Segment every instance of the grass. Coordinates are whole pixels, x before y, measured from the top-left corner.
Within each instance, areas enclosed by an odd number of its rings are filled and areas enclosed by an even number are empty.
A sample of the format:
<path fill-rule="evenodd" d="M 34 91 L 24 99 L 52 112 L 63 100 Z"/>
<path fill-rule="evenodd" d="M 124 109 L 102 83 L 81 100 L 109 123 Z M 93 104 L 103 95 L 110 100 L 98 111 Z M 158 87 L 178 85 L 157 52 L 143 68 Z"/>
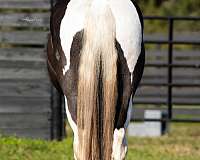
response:
<path fill-rule="evenodd" d="M 129 142 L 129 150 L 127 160 L 200 160 L 200 124 L 186 124 L 180 123 L 182 124 L 175 124 L 171 125 L 171 132 L 167 135 L 157 138 L 142 138 L 130 137 L 128 138 Z M 68 137 L 68 138 L 60 142 L 54 141 L 34 140 L 28 139 L 22 139 L 14 137 L 10 137 L 0 136 L 0 160 L 72 160 L 72 137 Z"/>
<path fill-rule="evenodd" d="M 200 129 L 199 124 L 177 124 L 171 126 L 171 133 L 165 136 L 158 138 L 129 138 L 129 155 L 128 159 L 133 160 L 199 160 L 200 158 Z"/>

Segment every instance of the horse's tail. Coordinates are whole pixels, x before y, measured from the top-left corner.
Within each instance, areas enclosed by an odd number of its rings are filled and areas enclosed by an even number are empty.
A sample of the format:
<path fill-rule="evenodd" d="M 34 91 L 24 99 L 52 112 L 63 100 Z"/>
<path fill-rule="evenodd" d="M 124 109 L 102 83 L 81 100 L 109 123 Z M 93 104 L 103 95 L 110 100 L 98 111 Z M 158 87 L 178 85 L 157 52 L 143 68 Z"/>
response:
<path fill-rule="evenodd" d="M 115 46 L 115 33 L 116 35 L 115 21 L 111 9 L 106 5 L 100 5 L 92 4 L 90 9 L 86 17 L 86 21 L 84 29 L 83 38 L 83 47 L 81 52 L 81 56 L 79 68 L 78 95 L 77 104 L 78 108 L 77 113 L 78 133 L 79 137 L 79 143 L 78 156 L 80 160 L 110 160 L 112 152 L 112 147 L 114 124 L 114 120 L 116 111 L 115 110 L 117 95 L 117 52 Z"/>

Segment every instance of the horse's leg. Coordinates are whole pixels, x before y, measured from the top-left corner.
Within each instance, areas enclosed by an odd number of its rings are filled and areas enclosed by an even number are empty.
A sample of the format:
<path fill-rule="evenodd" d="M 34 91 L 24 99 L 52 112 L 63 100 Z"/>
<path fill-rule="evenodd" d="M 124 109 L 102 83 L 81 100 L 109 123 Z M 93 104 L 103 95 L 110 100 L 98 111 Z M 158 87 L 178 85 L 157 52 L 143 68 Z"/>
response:
<path fill-rule="evenodd" d="M 73 102 L 73 98 L 70 97 L 68 102 L 66 96 L 65 98 L 65 104 L 66 112 L 68 120 L 69 123 L 72 129 L 74 136 L 73 145 L 74 155 L 74 159 L 77 160 L 78 150 L 78 132 L 77 125 L 73 119 L 72 120 L 72 116 L 69 110 L 69 109 L 68 105 L 72 105 L 73 104 L 72 100 Z"/>
<path fill-rule="evenodd" d="M 119 116 L 115 117 L 118 119 L 116 126 L 117 130 L 116 128 L 114 132 L 113 143 L 113 152 L 112 156 L 113 160 L 120 160 L 125 159 L 125 157 L 127 150 L 127 146 L 125 134 L 127 128 L 131 118 L 131 114 L 133 99 L 135 93 L 141 79 L 143 73 L 145 58 L 145 52 L 144 45 L 142 42 L 141 52 L 133 72 L 131 85 L 129 81 L 130 77 L 128 76 L 123 77 L 119 77 L 119 81 L 120 81 L 118 89 L 118 98 L 122 98 L 118 105 L 117 110 L 119 110 Z M 123 56 L 120 56 L 120 49 L 118 46 L 118 51 L 121 64 L 120 69 L 126 66 L 123 62 Z M 123 69 L 118 72 L 120 73 L 124 73 L 121 71 L 126 71 Z M 120 88 L 123 88 L 121 92 Z M 127 111 L 126 114 L 125 113 L 124 115 L 125 111 Z M 132 95 L 130 98 L 130 94 Z M 127 103 L 129 100 L 129 104 Z M 130 90 L 131 87 L 131 92 Z"/>
<path fill-rule="evenodd" d="M 125 159 L 125 158 L 127 151 L 128 145 L 127 147 L 126 131 L 131 118 L 132 105 L 132 101 L 130 100 L 127 116 L 126 121 L 124 127 L 120 128 L 121 129 L 116 129 L 114 130 L 113 143 L 113 148 L 112 159 L 115 160 L 121 160 Z"/>
<path fill-rule="evenodd" d="M 120 120 L 124 122 L 120 122 L 118 126 L 115 128 L 113 138 L 113 146 L 112 159 L 115 160 L 124 160 L 127 152 L 127 148 L 126 131 L 127 127 L 130 120 L 131 114 L 132 105 L 128 103 L 122 103 L 126 101 L 128 102 L 129 100 L 129 96 L 123 96 L 122 101 L 121 108 L 121 112 L 122 110 L 122 108 L 129 108 L 126 110 L 127 112 L 126 116 L 127 115 L 125 120 L 123 119 Z M 125 88 L 125 93 L 126 91 L 128 92 L 124 94 L 128 94 L 129 90 L 130 89 L 126 90 Z M 131 101 L 130 102 L 131 104 Z M 123 124 L 120 124 L 121 123 Z"/>
<path fill-rule="evenodd" d="M 115 128 L 113 138 L 112 159 L 115 160 L 121 160 L 125 159 L 126 154 L 127 150 L 127 145 L 126 138 L 125 133 L 126 135 L 126 128 L 128 124 L 130 118 L 130 114 L 132 105 L 130 104 L 129 104 L 131 93 L 131 75 L 128 68 L 127 63 L 120 45 L 117 41 L 116 44 L 116 48 L 118 52 L 118 100 L 116 108 L 115 124 Z"/>
<path fill-rule="evenodd" d="M 70 65 L 69 70 L 67 70 L 63 79 L 63 87 L 65 96 L 66 110 L 67 115 L 69 123 L 73 131 L 74 137 L 73 145 L 74 157 L 75 160 L 79 160 L 80 159 L 78 155 L 79 155 L 78 149 L 79 145 L 78 129 L 77 124 L 77 103 L 78 83 L 78 74 L 79 68 L 78 70 L 80 55 L 80 51 L 82 47 L 81 43 L 82 41 L 82 32 L 78 32 L 74 37 L 71 47 Z"/>

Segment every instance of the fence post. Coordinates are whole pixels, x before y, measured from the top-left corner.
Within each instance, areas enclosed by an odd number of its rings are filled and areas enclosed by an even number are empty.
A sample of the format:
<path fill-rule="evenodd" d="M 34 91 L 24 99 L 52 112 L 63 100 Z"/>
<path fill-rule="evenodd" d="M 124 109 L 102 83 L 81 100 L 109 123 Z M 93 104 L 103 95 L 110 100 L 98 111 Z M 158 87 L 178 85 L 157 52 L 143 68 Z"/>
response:
<path fill-rule="evenodd" d="M 63 123 L 64 125 L 63 121 L 64 117 L 63 119 L 63 112 L 62 101 L 62 97 L 52 85 L 51 88 L 51 139 L 62 140 L 63 136 L 63 127 L 64 129 Z"/>
<path fill-rule="evenodd" d="M 167 101 L 168 109 L 168 120 L 171 120 L 173 115 L 172 114 L 172 73 L 173 75 L 172 71 L 173 67 L 172 69 L 173 57 L 173 35 L 174 19 L 171 17 L 169 17 L 169 26 L 168 41 L 169 41 L 168 44 L 168 97 Z"/>
<path fill-rule="evenodd" d="M 64 105 L 63 100 L 64 100 L 62 95 L 52 86 L 51 87 L 51 139 L 62 140 L 64 136 L 65 134 L 66 136 L 66 131 L 64 125 L 64 118 L 65 120 L 64 113 Z M 52 9 L 55 3 L 59 1 L 60 0 L 50 0 L 50 4 L 51 8 L 50 10 L 52 13 Z"/>

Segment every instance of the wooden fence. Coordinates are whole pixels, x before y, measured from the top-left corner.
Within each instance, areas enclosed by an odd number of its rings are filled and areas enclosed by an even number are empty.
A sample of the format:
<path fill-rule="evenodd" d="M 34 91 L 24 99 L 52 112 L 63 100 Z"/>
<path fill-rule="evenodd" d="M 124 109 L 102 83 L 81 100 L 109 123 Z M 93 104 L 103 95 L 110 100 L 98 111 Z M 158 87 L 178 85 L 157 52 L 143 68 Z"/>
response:
<path fill-rule="evenodd" d="M 47 39 L 47 34 L 49 30 L 50 0 L 0 0 L 0 133 L 5 134 L 36 138 L 40 138 L 51 139 L 51 90 L 50 92 L 51 87 L 46 69 L 45 51 L 45 47 Z"/>

